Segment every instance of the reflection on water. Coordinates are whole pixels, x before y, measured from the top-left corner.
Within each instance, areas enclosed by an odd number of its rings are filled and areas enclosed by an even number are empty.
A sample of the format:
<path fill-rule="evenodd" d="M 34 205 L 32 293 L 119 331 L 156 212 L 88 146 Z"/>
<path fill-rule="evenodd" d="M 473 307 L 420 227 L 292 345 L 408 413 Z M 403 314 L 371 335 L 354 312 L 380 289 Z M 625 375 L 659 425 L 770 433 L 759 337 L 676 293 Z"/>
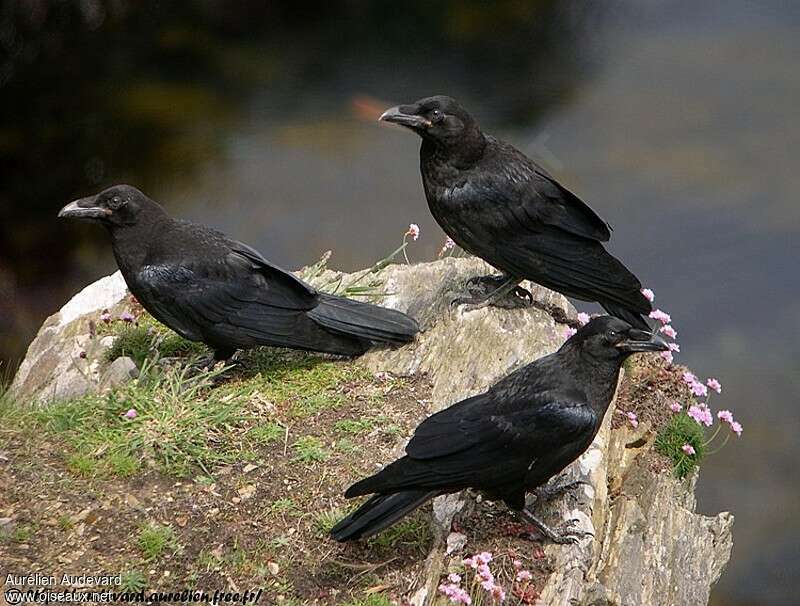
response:
<path fill-rule="evenodd" d="M 433 259 L 444 238 L 427 211 L 418 174 L 418 139 L 363 119 L 364 96 L 387 105 L 434 93 L 453 93 L 475 112 L 486 128 L 538 156 L 616 227 L 612 248 L 657 293 L 657 303 L 673 315 L 686 361 L 703 374 L 720 376 L 725 390 L 715 405 L 731 407 L 746 426 L 742 439 L 708 461 L 700 486 L 701 510 L 732 509 L 737 515 L 733 563 L 717 589 L 718 603 L 785 604 L 797 588 L 798 559 L 796 546 L 800 501 L 795 475 L 798 388 L 791 372 L 798 353 L 800 293 L 797 277 L 800 178 L 792 152 L 800 143 L 795 116 L 800 93 L 796 28 L 800 11 L 791 5 L 729 1 L 705 8 L 678 0 L 660 3 L 614 2 L 588 11 L 578 2 L 503 2 L 489 10 L 478 2 L 404 3 L 402 12 L 365 2 L 329 9 L 312 19 L 278 3 L 204 3 L 202 9 L 177 3 L 155 10 L 146 3 L 79 4 L 105 7 L 101 24 L 59 2 L 39 25 L 17 21 L 16 51 L 0 70 L 0 155 L 4 178 L 0 190 L 0 350 L 5 357 L 17 356 L 40 322 L 82 284 L 114 267 L 105 237 L 91 228 L 57 223 L 52 216 L 65 201 L 116 181 L 134 182 L 176 214 L 211 224 L 261 249 L 278 264 L 297 268 L 332 248 L 334 265 L 347 269 L 365 265 L 394 248 L 409 222 L 421 224 L 422 235 L 409 252 L 413 260 Z M 0 16 L 0 41 L 8 48 L 8 15 Z"/>

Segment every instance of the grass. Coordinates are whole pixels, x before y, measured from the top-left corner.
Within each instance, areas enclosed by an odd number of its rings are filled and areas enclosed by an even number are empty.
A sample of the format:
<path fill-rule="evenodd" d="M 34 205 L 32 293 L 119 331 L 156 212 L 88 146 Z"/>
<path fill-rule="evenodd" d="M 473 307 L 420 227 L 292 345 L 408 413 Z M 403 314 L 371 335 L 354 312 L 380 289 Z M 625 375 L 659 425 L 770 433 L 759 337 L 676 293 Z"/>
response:
<path fill-rule="evenodd" d="M 369 540 L 369 547 L 390 548 L 395 548 L 401 545 L 423 545 L 427 543 L 432 536 L 428 519 L 418 512 L 415 515 L 405 518 L 399 522 Z"/>
<path fill-rule="evenodd" d="M 241 425 L 240 401 L 211 389 L 217 371 L 192 376 L 186 368 L 173 367 L 164 371 L 145 363 L 139 378 L 106 395 L 91 394 L 75 400 L 55 404 L 32 413 L 34 428 L 64 439 L 71 448 L 65 459 L 69 468 L 78 475 L 130 477 L 143 468 L 153 468 L 180 477 L 190 476 L 198 465 L 208 476 L 213 466 L 234 461 L 242 451 L 230 437 Z M 130 408 L 136 409 L 137 417 L 131 420 L 121 415 Z"/>
<path fill-rule="evenodd" d="M 138 546 L 145 560 L 152 561 L 162 556 L 168 551 L 174 552 L 178 550 L 179 546 L 174 532 L 171 527 L 154 523 L 149 523 L 141 526 L 137 539 Z"/>
<path fill-rule="evenodd" d="M 386 596 L 380 593 L 371 593 L 362 598 L 354 598 L 342 605 L 343 606 L 393 606 L 394 603 Z"/>
<path fill-rule="evenodd" d="M 705 434 L 703 428 L 686 414 L 682 412 L 674 415 L 664 427 L 657 434 L 655 444 L 656 451 L 666 456 L 672 461 L 674 472 L 678 478 L 684 478 L 699 465 L 706 453 Z M 681 448 L 686 444 L 691 445 L 696 450 L 694 455 L 687 455 Z"/>
<path fill-rule="evenodd" d="M 202 343 L 193 342 L 185 339 L 155 320 L 147 314 L 142 314 L 138 319 L 136 324 L 120 321 L 115 321 L 108 325 L 107 333 L 116 337 L 115 341 L 105 355 L 106 362 L 110 362 L 120 357 L 125 356 L 132 358 L 139 368 L 146 360 L 167 357 L 185 357 L 202 354 L 208 350 Z"/>
<path fill-rule="evenodd" d="M 142 591 L 147 586 L 147 576 L 142 572 L 136 569 L 127 571 L 121 573 L 120 578 L 120 591 L 131 593 Z"/>
<path fill-rule="evenodd" d="M 314 527 L 320 535 L 326 536 L 330 531 L 340 520 L 346 516 L 348 512 L 343 508 L 339 507 L 335 507 L 330 509 L 321 511 L 315 514 L 314 519 Z"/>
<path fill-rule="evenodd" d="M 295 460 L 306 463 L 320 462 L 327 460 L 329 453 L 323 447 L 322 443 L 319 438 L 312 436 L 305 436 L 298 439 L 292 446 L 295 453 Z"/>
<path fill-rule="evenodd" d="M 279 440 L 283 440 L 286 434 L 286 430 L 280 423 L 270 421 L 253 427 L 247 433 L 247 439 L 261 445 L 266 445 Z"/>

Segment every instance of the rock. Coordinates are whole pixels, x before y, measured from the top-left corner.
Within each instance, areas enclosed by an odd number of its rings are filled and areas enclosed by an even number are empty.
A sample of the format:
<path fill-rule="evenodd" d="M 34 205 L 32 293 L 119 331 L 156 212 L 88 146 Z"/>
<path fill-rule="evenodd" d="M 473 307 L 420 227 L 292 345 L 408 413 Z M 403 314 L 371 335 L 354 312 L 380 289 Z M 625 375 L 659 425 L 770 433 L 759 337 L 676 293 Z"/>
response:
<path fill-rule="evenodd" d="M 647 424 L 611 430 L 612 404 L 594 442 L 583 456 L 565 470 L 565 480 L 579 479 L 586 483 L 562 497 L 534 506 L 547 521 L 556 526 L 575 518 L 579 528 L 595 533 L 574 545 L 545 545 L 553 570 L 541 590 L 540 604 L 551 606 L 686 606 L 707 603 L 710 590 L 730 558 L 733 517 L 728 512 L 706 517 L 695 512 L 694 478 L 680 482 L 667 472 L 653 470 L 648 458 L 654 437 Z M 575 311 L 563 296 L 538 286 L 527 284 L 538 307 L 511 310 L 488 308 L 467 312 L 449 305 L 470 277 L 492 272 L 481 260 L 449 258 L 431 263 L 389 266 L 365 280 L 382 282 L 381 291 L 391 293 L 376 302 L 416 316 L 423 330 L 414 343 L 398 348 L 375 348 L 359 359 L 371 372 L 398 375 L 426 373 L 433 384 L 431 412 L 483 390 L 509 372 L 555 350 L 564 341 L 566 327 L 552 317 L 575 317 Z M 31 346 L 11 388 L 15 397 L 40 402 L 77 395 L 99 387 L 112 371 L 110 367 L 101 377 L 99 353 L 111 346 L 111 339 L 93 337 L 90 322 L 103 309 L 120 314 L 127 295 L 122 278 L 116 273 L 85 288 L 58 313 L 47 320 Z M 464 548 L 466 536 L 449 532 L 453 518 L 475 504 L 472 495 L 459 494 L 441 497 L 434 502 L 434 542 L 424 564 L 424 573 L 408 596 L 413 605 L 431 604 L 450 554 Z M 311 281 L 318 286 L 334 282 L 351 283 L 364 273 L 346 274 L 325 270 Z M 113 374 L 121 380 L 129 379 L 133 363 L 121 357 Z M 253 492 L 248 485 L 239 491 L 241 500 L 252 497 Z M 217 507 L 207 512 L 209 518 L 220 513 Z M 406 439 L 396 445 L 401 452 Z M 81 359 L 81 350 L 91 354 Z"/>
<path fill-rule="evenodd" d="M 139 376 L 139 370 L 134 361 L 130 358 L 126 356 L 121 356 L 113 361 L 103 373 L 100 382 L 99 388 L 103 391 L 119 386 Z"/>
<path fill-rule="evenodd" d="M 101 361 L 105 352 L 113 341 L 95 336 L 91 323 L 96 322 L 102 310 L 107 309 L 116 318 L 126 304 L 127 288 L 120 273 L 116 272 L 89 285 L 72 298 L 61 310 L 47 319 L 31 344 L 10 388 L 10 393 L 17 401 L 39 404 L 76 397 L 97 388 L 101 380 Z"/>

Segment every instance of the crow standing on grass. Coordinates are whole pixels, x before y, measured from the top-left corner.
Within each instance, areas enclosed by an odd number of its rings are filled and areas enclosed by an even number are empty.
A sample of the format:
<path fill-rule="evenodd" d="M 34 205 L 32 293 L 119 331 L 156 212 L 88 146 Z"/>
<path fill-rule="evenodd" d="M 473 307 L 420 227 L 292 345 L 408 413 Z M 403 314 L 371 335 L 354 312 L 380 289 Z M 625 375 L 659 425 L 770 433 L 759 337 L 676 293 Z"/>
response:
<path fill-rule="evenodd" d="M 503 275 L 475 278 L 470 282 L 487 284 L 495 288 L 488 297 L 459 298 L 455 301 L 475 308 L 494 303 L 511 292 L 529 294 L 518 286 L 523 279 L 528 279 L 570 297 L 600 303 L 609 313 L 643 329 L 649 328 L 642 316 L 651 312 L 651 305 L 641 293 L 641 283 L 624 265 L 605 250 L 602 244 L 610 239 L 610 227 L 583 202 L 554 179 L 543 169 L 512 146 L 482 133 L 477 123 L 454 99 L 444 96 L 434 96 L 387 110 L 379 119 L 409 128 L 421 137 L 421 170 L 424 189 L 431 212 L 444 231 L 464 250 L 483 259 L 501 271 Z"/>
<path fill-rule="evenodd" d="M 362 354 L 374 343 L 401 344 L 412 340 L 419 328 L 413 319 L 400 312 L 319 292 L 301 280 L 269 262 L 257 251 L 210 228 L 171 218 L 162 207 L 134 187 L 119 184 L 93 196 L 74 201 L 61 209 L 58 217 L 88 219 L 104 225 L 110 233 L 114 255 L 128 287 L 145 309 L 161 322 L 189 340 L 203 342 L 214 349 L 214 360 L 223 360 L 232 356 L 236 349 L 267 345 L 352 356 Z"/>
<path fill-rule="evenodd" d="M 620 368 L 625 359 L 634 352 L 663 351 L 668 349 L 665 341 L 652 333 L 637 329 L 621 319 L 603 315 L 578 330 L 559 350 L 508 375 L 483 393 L 457 403 L 431 416 L 418 426 L 406 449 L 406 455 L 372 476 L 354 484 L 345 493 L 346 498 L 374 493 L 360 508 L 337 524 L 330 532 L 335 540 L 348 541 L 371 536 L 390 526 L 429 500 L 439 495 L 471 488 L 484 492 L 492 499 L 501 500 L 535 526 L 548 538 L 559 543 L 573 542 L 585 534 L 579 530 L 553 530 L 525 509 L 525 493 L 543 485 L 581 455 L 594 439 L 616 388 Z"/>

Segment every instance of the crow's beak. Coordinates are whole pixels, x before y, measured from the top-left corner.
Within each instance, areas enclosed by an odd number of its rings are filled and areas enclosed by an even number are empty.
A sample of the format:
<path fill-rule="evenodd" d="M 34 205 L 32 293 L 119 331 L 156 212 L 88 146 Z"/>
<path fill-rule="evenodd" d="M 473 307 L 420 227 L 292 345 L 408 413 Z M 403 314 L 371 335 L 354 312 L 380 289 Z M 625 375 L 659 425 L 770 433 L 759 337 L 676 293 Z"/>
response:
<path fill-rule="evenodd" d="M 99 207 L 95 205 L 95 196 L 84 198 L 72 202 L 63 207 L 58 214 L 58 218 L 71 218 L 95 220 L 105 218 L 111 215 L 111 210 Z"/>
<path fill-rule="evenodd" d="M 413 106 L 398 106 L 387 109 L 378 120 L 397 124 L 414 129 L 423 129 L 431 126 L 431 122 L 423 117 L 413 113 Z"/>
<path fill-rule="evenodd" d="M 657 334 L 648 332 L 643 330 L 633 329 L 628 331 L 628 338 L 616 345 L 617 348 L 625 352 L 638 352 L 665 351 L 669 349 L 667 342 Z"/>

